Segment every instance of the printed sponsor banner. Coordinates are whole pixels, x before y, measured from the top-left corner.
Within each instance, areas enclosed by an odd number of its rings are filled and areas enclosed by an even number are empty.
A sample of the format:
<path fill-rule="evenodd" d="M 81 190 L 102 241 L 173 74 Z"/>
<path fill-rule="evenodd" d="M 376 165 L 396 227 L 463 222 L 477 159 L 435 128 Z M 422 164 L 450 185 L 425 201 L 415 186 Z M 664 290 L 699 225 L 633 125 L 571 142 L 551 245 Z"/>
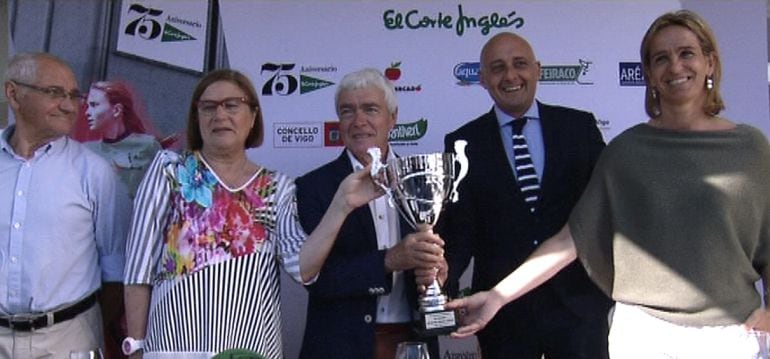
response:
<path fill-rule="evenodd" d="M 209 2 L 205 0 L 127 0 L 121 2 L 121 7 L 117 46 L 119 52 L 136 56 L 182 68 L 199 72 L 204 71 L 206 38 L 208 26 L 208 16 Z"/>
<path fill-rule="evenodd" d="M 337 157 L 343 148 L 334 105 L 335 88 L 345 74 L 367 67 L 382 71 L 397 90 L 398 110 L 397 125 L 390 134 L 390 142 L 398 155 L 443 151 L 443 136 L 491 109 L 493 103 L 479 79 L 479 53 L 484 43 L 495 34 L 506 30 L 520 34 L 530 41 L 542 69 L 536 98 L 543 102 L 593 111 L 606 141 L 645 119 L 643 78 L 634 63 L 638 62 L 640 41 L 651 21 L 664 12 L 689 7 L 704 14 L 715 28 L 727 73 L 722 93 L 739 95 L 728 99 L 728 118 L 757 125 L 767 132 L 766 56 L 765 51 L 766 11 L 756 11 L 758 1 L 672 0 L 583 0 L 575 1 L 541 0 L 500 1 L 496 0 L 450 2 L 439 0 L 409 2 L 392 0 L 337 0 L 329 1 L 219 0 L 230 66 L 243 71 L 253 80 L 260 97 L 267 132 L 264 146 L 248 152 L 256 162 L 296 177 Z M 282 287 L 295 302 L 285 301 L 291 311 L 284 311 L 286 357 L 297 357 L 304 319 L 303 304 L 298 302 L 306 293 L 291 284 Z M 454 347 L 442 342 L 441 358 L 471 358 L 477 353 L 474 340 Z M 319 129 L 310 142 L 288 142 L 281 137 L 296 135 L 279 131 Z M 736 25 L 730 18 L 752 18 Z M 756 59 L 759 66 L 741 64 Z M 754 94 L 764 95 L 764 102 L 757 100 Z M 755 66 L 753 78 L 747 69 Z M 757 27 L 742 26 L 756 21 Z"/>
<path fill-rule="evenodd" d="M 267 131 L 266 145 L 251 152 L 267 166 L 279 167 L 291 175 L 299 175 L 337 156 L 342 142 L 332 123 L 335 118 L 334 97 L 336 86 L 345 74 L 366 67 L 380 70 L 396 88 L 398 104 L 397 135 L 390 140 L 400 155 L 442 151 L 444 134 L 490 110 L 492 102 L 487 92 L 479 83 L 479 51 L 488 38 L 502 31 L 513 31 L 526 37 L 532 45 L 542 68 L 537 93 L 539 101 L 589 110 L 601 119 L 600 127 L 608 140 L 645 116 L 643 106 L 643 88 L 631 87 L 619 92 L 617 63 L 637 58 L 640 39 L 651 21 L 661 13 L 682 7 L 675 0 L 652 0 L 647 2 L 588 0 L 559 3 L 559 12 L 543 1 L 463 1 L 456 3 L 434 0 L 409 3 L 396 1 L 292 1 L 220 0 L 220 11 L 231 67 L 244 71 L 254 82 L 259 95 L 267 128 L 291 118 L 321 125 L 323 130 L 312 142 L 287 142 L 279 133 Z M 307 151 L 301 161 L 281 161 L 286 157 L 271 153 L 303 146 L 321 148 Z M 417 131 L 417 127 L 404 127 L 424 118 L 426 126 L 418 140 L 402 137 L 407 129 Z M 257 36 L 253 34 L 272 34 L 276 36 Z M 597 14 L 601 14 L 602 22 L 596 21 Z M 618 102 L 632 106 L 617 106 Z M 331 18 L 346 19 L 334 22 Z"/>
<path fill-rule="evenodd" d="M 274 123 L 273 140 L 274 147 L 278 148 L 285 147 L 323 147 L 324 143 L 324 126 L 320 123 Z"/>
<path fill-rule="evenodd" d="M 642 66 L 640 62 L 619 62 L 619 73 L 618 77 L 620 86 L 645 86 L 644 77 Z"/>

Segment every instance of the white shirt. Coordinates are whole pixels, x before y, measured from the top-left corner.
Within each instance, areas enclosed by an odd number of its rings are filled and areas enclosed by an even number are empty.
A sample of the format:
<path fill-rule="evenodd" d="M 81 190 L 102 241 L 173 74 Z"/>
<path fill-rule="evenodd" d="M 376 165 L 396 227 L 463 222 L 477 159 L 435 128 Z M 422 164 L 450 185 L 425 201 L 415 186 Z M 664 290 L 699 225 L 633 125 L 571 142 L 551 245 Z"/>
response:
<path fill-rule="evenodd" d="M 411 321 L 411 311 L 406 294 L 404 275 L 403 271 L 394 271 L 392 275 L 393 280 L 391 293 L 379 296 L 376 319 L 376 323 L 406 323 Z M 394 246 L 400 241 L 400 232 L 399 215 L 395 206 L 388 204 L 388 196 L 381 196 L 368 203 L 373 218 L 378 248 L 383 251 Z M 357 171 L 365 168 L 350 151 L 346 151 L 353 167 Z M 395 158 L 394 152 L 389 147 L 387 157 L 388 161 Z"/>

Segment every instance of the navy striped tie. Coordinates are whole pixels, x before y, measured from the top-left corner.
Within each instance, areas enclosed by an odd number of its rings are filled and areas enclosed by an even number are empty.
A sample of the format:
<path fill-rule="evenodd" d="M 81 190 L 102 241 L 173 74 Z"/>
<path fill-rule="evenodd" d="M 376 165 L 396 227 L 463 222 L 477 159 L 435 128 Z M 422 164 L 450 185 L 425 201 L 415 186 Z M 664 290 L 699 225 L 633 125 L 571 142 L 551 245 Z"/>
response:
<path fill-rule="evenodd" d="M 522 133 L 523 128 L 527 120 L 526 116 L 512 121 L 513 133 L 513 145 L 514 165 L 519 187 L 525 199 L 525 201 L 530 208 L 530 212 L 534 212 L 536 207 L 540 192 L 539 180 L 529 152 L 526 140 Z"/>

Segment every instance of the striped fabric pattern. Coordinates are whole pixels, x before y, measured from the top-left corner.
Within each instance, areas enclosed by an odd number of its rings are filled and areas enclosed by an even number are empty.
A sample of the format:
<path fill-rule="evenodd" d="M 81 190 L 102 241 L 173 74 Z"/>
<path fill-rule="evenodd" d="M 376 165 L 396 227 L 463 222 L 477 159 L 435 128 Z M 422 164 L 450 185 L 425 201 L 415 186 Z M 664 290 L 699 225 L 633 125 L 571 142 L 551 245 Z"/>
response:
<path fill-rule="evenodd" d="M 540 186 L 536 171 L 530 155 L 526 139 L 522 133 L 525 124 L 528 118 L 522 117 L 512 121 L 513 133 L 513 147 L 514 163 L 517 180 L 520 189 L 531 212 L 535 212 L 540 193 Z"/>
<path fill-rule="evenodd" d="M 146 338 L 147 354 L 198 356 L 206 356 L 229 349 L 242 348 L 252 350 L 268 358 L 282 358 L 279 268 L 283 267 L 297 282 L 301 281 L 299 269 L 299 252 L 306 235 L 297 220 L 294 182 L 290 177 L 261 168 L 250 181 L 241 188 L 228 188 L 217 178 L 211 184 L 214 191 L 209 207 L 190 211 L 192 201 L 181 195 L 180 174 L 185 166 L 189 171 L 192 156 L 198 161 L 195 167 L 204 178 L 210 169 L 202 158 L 192 153 L 180 155 L 170 151 L 160 151 L 151 165 L 138 190 L 127 245 L 124 283 L 128 285 L 143 284 L 152 286 L 152 292 Z M 218 225 L 211 211 L 239 204 L 233 200 L 248 201 L 237 208 L 248 208 L 250 216 L 249 228 L 253 229 L 255 223 L 266 230 L 252 247 L 233 247 L 239 237 L 225 237 L 242 231 L 232 227 L 226 231 L 210 230 L 200 226 Z M 170 271 L 168 258 L 187 253 L 187 247 L 178 243 L 190 237 L 181 235 L 181 231 L 191 231 L 192 226 L 197 226 L 197 233 L 211 233 L 214 237 L 194 237 L 200 240 L 214 241 L 220 247 L 232 238 L 231 246 L 236 252 L 210 252 L 201 252 L 187 271 Z"/>
<path fill-rule="evenodd" d="M 282 358 L 282 344 L 280 320 L 280 288 L 278 272 L 274 270 L 275 262 L 271 253 L 260 252 L 213 265 L 175 281 L 162 281 L 154 289 L 147 334 L 148 352 L 174 353 L 215 353 L 234 348 L 246 348 L 261 354 L 267 358 Z M 164 294 L 156 297 L 157 292 Z"/>

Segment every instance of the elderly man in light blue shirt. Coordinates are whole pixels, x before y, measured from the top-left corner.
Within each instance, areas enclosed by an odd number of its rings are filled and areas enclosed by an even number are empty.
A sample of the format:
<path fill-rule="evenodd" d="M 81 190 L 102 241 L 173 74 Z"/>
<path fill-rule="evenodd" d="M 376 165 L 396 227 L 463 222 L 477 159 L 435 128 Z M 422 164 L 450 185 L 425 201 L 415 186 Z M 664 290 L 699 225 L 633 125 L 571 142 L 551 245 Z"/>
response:
<path fill-rule="evenodd" d="M 105 309 L 120 308 L 120 285 L 102 283 L 122 281 L 126 229 L 130 204 L 125 189 L 120 186 L 110 165 L 99 156 L 66 136 L 73 126 L 81 98 L 73 72 L 65 63 L 51 54 L 18 54 L 10 61 L 5 80 L 5 94 L 17 122 L 0 132 L 0 201 L 5 204 L 0 207 L 0 357 L 68 357 L 72 353 L 98 349 L 104 347 L 100 306 L 96 305 L 100 289 L 102 300 L 115 297 L 119 299 Z"/>

